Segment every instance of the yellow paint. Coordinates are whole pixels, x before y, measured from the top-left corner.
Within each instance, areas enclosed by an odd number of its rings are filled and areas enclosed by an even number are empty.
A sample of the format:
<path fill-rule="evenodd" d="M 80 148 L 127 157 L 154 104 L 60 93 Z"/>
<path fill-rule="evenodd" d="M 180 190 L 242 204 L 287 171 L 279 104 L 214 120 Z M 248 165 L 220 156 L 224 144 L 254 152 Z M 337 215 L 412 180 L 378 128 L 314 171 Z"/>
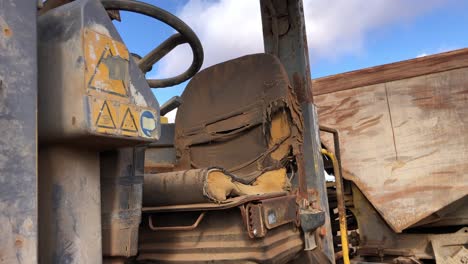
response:
<path fill-rule="evenodd" d="M 120 136 L 139 137 L 144 137 L 141 130 L 140 123 L 140 116 L 143 111 L 147 111 L 152 109 L 138 107 L 134 105 L 125 104 L 118 101 L 107 100 L 93 97 L 89 97 L 91 113 L 91 122 L 92 128 L 95 132 Z"/>
<path fill-rule="evenodd" d="M 92 130 L 99 133 L 121 136 L 136 137 L 148 137 L 142 133 L 140 125 L 140 117 L 142 112 L 146 110 L 150 111 L 154 113 L 154 109 L 138 106 L 132 103 L 129 82 L 129 53 L 124 44 L 108 36 L 86 28 L 83 32 L 85 71 L 85 79 L 86 91 L 89 97 L 90 102 Z M 145 118 L 144 123 L 147 129 L 156 128 L 157 124 L 154 120 L 146 120 Z"/>
<path fill-rule="evenodd" d="M 138 118 L 140 113 L 129 106 L 125 104 L 121 104 L 120 107 L 119 116 L 121 121 L 119 122 L 120 126 L 119 127 L 121 131 L 122 135 L 129 136 L 138 136 L 140 131 L 139 124 L 139 120 Z"/>
<path fill-rule="evenodd" d="M 271 153 L 271 157 L 276 160 L 280 160 L 285 157 L 288 153 L 290 148 L 290 137 L 289 139 L 291 133 L 288 118 L 285 112 L 278 113 L 272 118 L 270 132 L 270 137 L 269 146 L 270 148 L 276 145 L 276 144 L 280 144 L 276 150 Z"/>
<path fill-rule="evenodd" d="M 113 96 L 127 98 L 128 96 L 128 76 L 129 54 L 124 44 L 105 35 L 86 29 L 84 32 L 84 53 L 86 66 L 85 75 L 85 82 L 88 90 L 95 94 L 103 92 Z M 124 68 L 120 69 L 114 78 L 111 78 L 109 66 L 103 61 L 113 57 L 122 60 Z"/>
<path fill-rule="evenodd" d="M 104 100 L 94 99 L 92 105 L 92 121 L 95 128 L 97 132 L 101 133 L 110 134 L 115 134 L 117 129 L 118 123 L 118 118 L 116 108 L 113 102 Z"/>
<path fill-rule="evenodd" d="M 169 122 L 168 118 L 164 116 L 161 116 L 160 119 L 160 123 L 163 124 L 168 124 Z"/>
<path fill-rule="evenodd" d="M 349 251 L 349 246 L 347 234 L 347 228 L 346 215 L 342 213 L 347 211 L 346 210 L 343 196 L 337 195 L 338 211 L 339 215 L 340 233 L 342 247 L 343 257 L 343 264 L 350 264 Z M 337 194 L 344 194 L 344 190 L 338 162 L 333 153 L 326 150 L 322 148 L 321 153 L 327 156 L 332 160 L 333 168 L 335 176 L 335 181 L 337 190 Z"/>

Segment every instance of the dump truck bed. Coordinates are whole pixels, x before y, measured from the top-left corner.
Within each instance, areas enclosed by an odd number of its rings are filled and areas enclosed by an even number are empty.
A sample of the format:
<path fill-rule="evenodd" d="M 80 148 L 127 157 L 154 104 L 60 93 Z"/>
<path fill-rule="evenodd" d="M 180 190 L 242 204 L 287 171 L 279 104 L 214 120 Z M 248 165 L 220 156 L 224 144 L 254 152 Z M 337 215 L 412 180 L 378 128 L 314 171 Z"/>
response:
<path fill-rule="evenodd" d="M 409 227 L 416 225 L 447 206 L 467 196 L 468 188 L 468 49 L 454 51 L 375 67 L 313 80 L 314 103 L 318 106 L 319 120 L 320 124 L 335 128 L 340 132 L 341 153 L 344 178 L 355 183 L 395 232 L 400 232 Z M 322 139 L 329 148 L 333 148 L 332 139 L 323 134 Z"/>

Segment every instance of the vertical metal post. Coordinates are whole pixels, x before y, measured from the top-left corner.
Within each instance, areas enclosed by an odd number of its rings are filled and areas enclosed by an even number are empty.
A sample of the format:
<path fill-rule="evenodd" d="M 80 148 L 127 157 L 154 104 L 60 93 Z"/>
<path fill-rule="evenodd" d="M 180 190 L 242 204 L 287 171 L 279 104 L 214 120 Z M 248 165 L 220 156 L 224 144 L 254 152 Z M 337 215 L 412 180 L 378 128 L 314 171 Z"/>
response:
<path fill-rule="evenodd" d="M 100 175 L 99 152 L 92 150 L 81 149 L 74 146 L 42 146 L 39 150 L 39 209 L 40 263 L 49 263 L 53 264 L 66 263 L 83 263 L 98 264 L 102 263 L 101 220 Z"/>
<path fill-rule="evenodd" d="M 37 98 L 37 72 L 36 1 L 0 1 L 0 263 L 37 263 L 37 147 L 36 124 Z"/>
<path fill-rule="evenodd" d="M 277 56 L 285 67 L 295 92 L 301 105 L 304 119 L 304 128 L 303 157 L 298 158 L 298 180 L 295 184 L 302 194 L 306 187 L 309 200 L 326 213 L 326 222 L 321 231 L 320 242 L 320 248 L 334 264 L 333 242 L 332 237 L 328 202 L 319 134 L 318 118 L 312 95 L 308 50 L 303 5 L 302 0 L 260 0 L 261 7 L 265 52 Z"/>
<path fill-rule="evenodd" d="M 125 257 L 136 256 L 138 248 L 138 237 L 139 225 L 141 220 L 142 202 L 144 159 L 144 154 L 145 148 L 139 147 L 134 148 L 124 148 L 116 150 L 102 152 L 100 155 L 101 187 L 102 236 L 104 263 L 124 263 Z"/>

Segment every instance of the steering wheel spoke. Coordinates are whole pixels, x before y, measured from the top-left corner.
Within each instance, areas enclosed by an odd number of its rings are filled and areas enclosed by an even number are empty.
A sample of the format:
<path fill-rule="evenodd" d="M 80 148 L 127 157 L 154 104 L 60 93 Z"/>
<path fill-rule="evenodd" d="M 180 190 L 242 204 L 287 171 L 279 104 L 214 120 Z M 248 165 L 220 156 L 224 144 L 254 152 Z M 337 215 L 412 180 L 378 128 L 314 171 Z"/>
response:
<path fill-rule="evenodd" d="M 139 68 L 145 73 L 151 70 L 151 67 L 170 52 L 176 47 L 182 44 L 187 43 L 185 37 L 178 33 L 176 33 L 168 38 L 157 47 L 150 52 L 142 58 L 139 62 Z"/>
<path fill-rule="evenodd" d="M 121 10 L 133 12 L 145 15 L 161 21 L 175 29 L 178 33 L 171 36 L 145 56 L 137 63 L 142 72 L 144 73 L 148 72 L 152 66 L 165 56 L 172 50 L 179 45 L 186 43 L 190 44 L 193 54 L 193 60 L 189 68 L 184 72 L 174 77 L 163 79 L 146 79 L 151 88 L 161 88 L 175 85 L 186 81 L 198 72 L 202 66 L 204 57 L 203 48 L 200 41 L 190 27 L 177 17 L 166 11 L 155 6 L 143 2 L 126 0 L 100 0 L 106 10 Z"/>

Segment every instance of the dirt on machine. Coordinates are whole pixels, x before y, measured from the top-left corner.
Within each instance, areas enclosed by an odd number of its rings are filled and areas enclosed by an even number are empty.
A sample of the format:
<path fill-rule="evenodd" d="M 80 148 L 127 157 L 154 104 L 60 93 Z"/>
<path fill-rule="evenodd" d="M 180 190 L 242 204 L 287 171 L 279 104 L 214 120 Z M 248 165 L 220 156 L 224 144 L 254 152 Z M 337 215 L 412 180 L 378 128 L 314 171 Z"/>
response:
<path fill-rule="evenodd" d="M 149 3 L 130 0 L 73 0 L 21 1 L 0 0 L 0 263 L 142 264 L 147 263 L 258 263 L 429 264 L 468 264 L 468 50 L 462 49 L 311 80 L 311 76 L 302 0 L 260 0 L 265 53 L 246 55 L 202 69 L 204 57 L 203 44 L 191 28 L 176 16 Z M 158 20 L 173 28 L 177 32 L 163 41 L 141 35 L 142 41 L 161 42 L 147 54 L 135 54 L 122 39 L 114 23 L 125 23 L 120 12 L 132 12 Z M 189 44 L 193 54 L 190 66 L 182 74 L 164 79 L 148 79 L 146 75 L 163 57 L 181 44 Z M 167 88 L 187 81 L 184 92 L 161 105 L 151 90 Z M 164 115 L 177 108 L 175 123 L 168 123 Z"/>

